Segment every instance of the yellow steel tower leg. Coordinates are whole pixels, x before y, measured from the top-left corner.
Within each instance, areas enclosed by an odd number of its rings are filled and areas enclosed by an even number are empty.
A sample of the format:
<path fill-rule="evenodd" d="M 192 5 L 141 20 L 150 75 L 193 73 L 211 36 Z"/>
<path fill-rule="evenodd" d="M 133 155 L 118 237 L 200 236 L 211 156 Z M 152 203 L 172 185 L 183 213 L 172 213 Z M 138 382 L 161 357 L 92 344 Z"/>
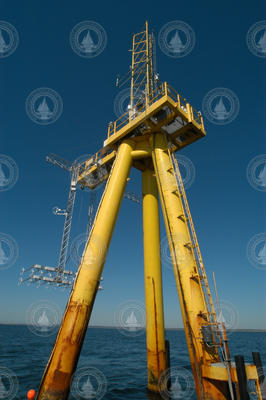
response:
<path fill-rule="evenodd" d="M 144 247 L 145 285 L 146 307 L 146 329 L 147 351 L 148 383 L 148 389 L 157 392 L 159 391 L 158 381 L 162 372 L 166 370 L 166 361 L 163 306 L 162 283 L 161 269 L 160 248 L 159 206 L 158 201 L 158 193 L 156 179 L 152 170 L 146 169 L 142 174 L 143 208 L 143 227 Z"/>
<path fill-rule="evenodd" d="M 209 380 L 202 377 L 202 364 L 213 362 L 220 359 L 215 348 L 208 348 L 204 345 L 201 327 L 207 323 L 207 313 L 206 302 L 202 292 L 201 283 L 198 269 L 196 263 L 189 231 L 181 199 L 168 146 L 166 135 L 162 133 L 156 133 L 152 139 L 152 155 L 166 228 L 175 276 L 180 302 L 184 325 L 195 383 L 195 387 L 198 399 L 218 400 L 229 399 L 227 383 Z"/>
<path fill-rule="evenodd" d="M 81 261 L 77 278 L 68 303 L 58 335 L 49 361 L 45 371 L 37 398 L 39 400 L 60 400 L 67 399 L 72 376 L 76 367 L 97 291 L 99 284 L 108 248 L 112 235 L 132 162 L 132 158 L 131 153 L 133 149 L 131 141 L 125 141 L 120 145 L 115 163 L 111 172 L 107 186 L 103 195 L 93 228 Z"/>

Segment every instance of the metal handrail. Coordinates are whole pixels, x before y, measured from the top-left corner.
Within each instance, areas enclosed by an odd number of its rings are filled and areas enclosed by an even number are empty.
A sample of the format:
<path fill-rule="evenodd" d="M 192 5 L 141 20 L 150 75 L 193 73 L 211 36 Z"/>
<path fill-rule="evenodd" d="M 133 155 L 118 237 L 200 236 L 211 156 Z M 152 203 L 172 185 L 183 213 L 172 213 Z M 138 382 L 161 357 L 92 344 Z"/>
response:
<path fill-rule="evenodd" d="M 203 121 L 201 113 L 193 108 L 186 100 L 186 99 L 179 94 L 175 89 L 165 82 L 156 88 L 153 94 L 153 97 L 149 99 L 149 107 L 161 98 L 166 95 L 170 97 L 173 101 L 177 103 L 178 108 L 183 112 L 187 113 L 190 120 L 196 123 L 203 128 Z M 128 124 L 133 118 L 130 118 L 130 111 L 128 111 L 122 115 L 115 121 L 110 123 L 108 127 L 108 138 L 114 134 L 124 126 Z M 139 115 L 146 110 L 146 104 L 142 104 L 144 105 L 136 111 L 136 116 Z"/>

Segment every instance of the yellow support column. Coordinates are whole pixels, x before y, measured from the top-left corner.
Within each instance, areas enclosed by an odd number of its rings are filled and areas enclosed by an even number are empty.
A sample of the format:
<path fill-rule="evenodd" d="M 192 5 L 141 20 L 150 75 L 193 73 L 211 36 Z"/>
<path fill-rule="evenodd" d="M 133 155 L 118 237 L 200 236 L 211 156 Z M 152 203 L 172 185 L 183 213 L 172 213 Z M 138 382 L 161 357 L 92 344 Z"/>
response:
<path fill-rule="evenodd" d="M 83 255 L 74 287 L 71 294 L 53 350 L 45 371 L 37 397 L 37 400 L 63 400 L 68 398 L 71 380 L 76 367 L 97 292 L 106 256 L 119 210 L 132 162 L 132 158 L 131 153 L 133 149 L 133 144 L 129 141 L 125 141 L 120 145 L 117 157 L 109 178 L 95 221 L 94 225 Z"/>
<path fill-rule="evenodd" d="M 227 382 L 222 382 L 210 381 L 203 379 L 201 370 L 203 361 L 207 363 L 219 361 L 219 356 L 217 350 L 204 346 L 201 328 L 207 321 L 207 312 L 205 299 L 202 293 L 200 277 L 193 250 L 193 246 L 190 235 L 175 175 L 173 163 L 171 159 L 166 135 L 162 133 L 157 133 L 151 138 L 153 151 L 152 156 L 162 207 L 166 229 L 176 282 L 179 296 L 185 331 L 194 379 L 196 392 L 198 400 L 208 399 L 209 400 L 224 400 L 228 398 Z"/>
<path fill-rule="evenodd" d="M 159 392 L 158 381 L 162 372 L 166 370 L 166 357 L 165 346 L 164 323 L 161 264 L 160 251 L 160 237 L 159 214 L 158 193 L 156 179 L 152 170 L 146 169 L 142 174 L 143 208 L 143 227 L 144 249 L 144 268 L 146 307 L 146 329 L 147 351 L 148 385 L 148 389 L 155 392 Z"/>

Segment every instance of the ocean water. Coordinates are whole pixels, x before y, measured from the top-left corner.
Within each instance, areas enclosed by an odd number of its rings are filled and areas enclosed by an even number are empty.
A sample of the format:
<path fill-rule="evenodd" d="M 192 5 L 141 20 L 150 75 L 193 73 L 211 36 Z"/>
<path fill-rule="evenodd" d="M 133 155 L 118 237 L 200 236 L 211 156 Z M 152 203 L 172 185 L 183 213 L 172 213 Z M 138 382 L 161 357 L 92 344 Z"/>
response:
<path fill-rule="evenodd" d="M 162 397 L 150 395 L 146 390 L 146 357 L 145 334 L 122 334 L 118 329 L 89 328 L 85 340 L 79 362 L 76 376 L 73 381 L 72 389 L 69 399 L 113 399 L 120 400 L 132 399 L 136 400 L 157 399 Z M 27 326 L 18 326 L 0 325 L 0 368 L 9 368 L 17 378 L 18 392 L 14 399 L 25 400 L 27 391 L 33 388 L 37 391 L 46 364 L 51 352 L 56 335 L 44 337 L 32 333 Z M 171 367 L 179 372 L 179 384 L 182 391 L 184 386 L 184 395 L 176 398 L 186 398 L 195 399 L 190 365 L 185 338 L 184 331 L 166 330 L 166 338 L 170 341 L 171 353 Z M 266 365 L 266 332 L 233 332 L 229 336 L 231 355 L 242 354 L 248 362 L 252 361 L 252 351 L 260 351 L 263 365 Z M 3 385 L 8 391 L 10 383 L 7 375 L 3 374 L 0 378 L 0 399 L 9 400 L 4 394 Z"/>

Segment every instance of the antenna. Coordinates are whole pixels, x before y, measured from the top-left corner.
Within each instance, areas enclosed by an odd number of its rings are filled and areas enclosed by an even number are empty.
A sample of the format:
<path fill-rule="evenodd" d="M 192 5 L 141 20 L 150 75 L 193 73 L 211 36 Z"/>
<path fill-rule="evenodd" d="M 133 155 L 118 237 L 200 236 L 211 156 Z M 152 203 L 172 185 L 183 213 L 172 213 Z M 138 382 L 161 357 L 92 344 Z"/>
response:
<path fill-rule="evenodd" d="M 138 112 L 145 107 L 149 106 L 151 100 L 153 96 L 153 83 L 154 79 L 153 74 L 153 42 L 152 35 L 149 34 L 148 26 L 148 22 L 146 21 L 144 30 L 138 33 L 133 35 L 132 63 L 131 66 L 131 83 L 130 106 L 129 119 L 133 119 Z"/>
<path fill-rule="evenodd" d="M 159 75 L 156 70 L 157 69 L 156 56 L 156 45 L 154 33 L 150 34 L 148 28 L 148 23 L 147 20 L 142 31 L 133 35 L 133 48 L 130 50 L 132 54 L 131 65 L 128 71 L 121 79 L 118 74 L 116 81 L 116 86 L 120 88 L 124 86 L 127 82 L 131 81 L 130 88 L 130 102 L 128 110 L 129 115 L 129 119 L 133 119 L 144 107 L 149 105 L 153 96 L 153 91 L 158 85 Z"/>
<path fill-rule="evenodd" d="M 156 90 L 159 84 L 159 73 L 157 71 L 157 58 L 156 41 L 154 32 L 152 32 L 152 51 L 153 61 L 154 82 L 154 86 L 155 90 Z"/>

